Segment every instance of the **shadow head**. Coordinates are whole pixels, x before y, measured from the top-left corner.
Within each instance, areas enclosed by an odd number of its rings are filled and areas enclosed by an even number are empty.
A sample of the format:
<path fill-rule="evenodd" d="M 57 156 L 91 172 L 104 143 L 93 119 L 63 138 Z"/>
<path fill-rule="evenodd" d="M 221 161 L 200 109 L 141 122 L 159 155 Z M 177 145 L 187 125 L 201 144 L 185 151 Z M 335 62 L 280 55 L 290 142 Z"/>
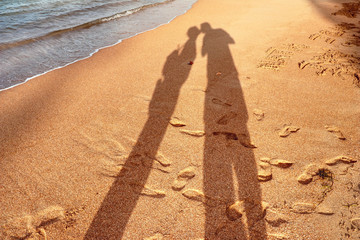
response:
<path fill-rule="evenodd" d="M 210 24 L 207 22 L 203 23 L 201 25 L 201 32 L 206 33 L 210 31 L 212 29 Z"/>
<path fill-rule="evenodd" d="M 195 39 L 200 33 L 200 31 L 197 27 L 193 26 L 194 27 L 189 28 L 187 32 L 188 37 L 191 39 Z"/>

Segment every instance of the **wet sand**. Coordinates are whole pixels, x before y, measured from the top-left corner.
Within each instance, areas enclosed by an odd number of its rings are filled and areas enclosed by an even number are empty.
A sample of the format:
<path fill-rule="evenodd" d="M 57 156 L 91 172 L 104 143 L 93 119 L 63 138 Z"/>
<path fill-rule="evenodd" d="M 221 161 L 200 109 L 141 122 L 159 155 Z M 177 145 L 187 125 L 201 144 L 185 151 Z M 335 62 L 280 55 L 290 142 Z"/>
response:
<path fill-rule="evenodd" d="M 296 0 L 291 2 L 280 0 L 239 1 L 199 0 L 188 12 L 166 25 L 124 41 L 117 45 L 100 51 L 89 58 L 46 74 L 14 88 L 0 92 L 0 206 L 1 239 L 288 239 L 357 239 L 360 235 L 359 183 L 360 103 L 359 9 L 357 4 L 342 4 L 348 1 L 316 1 Z"/>

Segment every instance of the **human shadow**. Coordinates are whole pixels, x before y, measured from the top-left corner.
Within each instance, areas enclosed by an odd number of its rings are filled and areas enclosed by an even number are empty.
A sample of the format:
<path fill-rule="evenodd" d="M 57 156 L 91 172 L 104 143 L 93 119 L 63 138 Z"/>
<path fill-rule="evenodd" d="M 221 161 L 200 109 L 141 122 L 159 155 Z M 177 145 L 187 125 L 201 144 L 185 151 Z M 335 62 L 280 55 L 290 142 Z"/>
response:
<path fill-rule="evenodd" d="M 214 29 L 206 22 L 201 24 L 201 30 L 204 34 L 202 50 L 202 55 L 207 57 L 207 85 L 204 112 L 205 133 L 203 183 L 205 198 L 206 217 L 205 222 L 205 239 L 254 239 L 261 240 L 266 239 L 266 230 L 263 218 L 264 214 L 262 207 L 261 192 L 258 179 L 257 168 L 247 126 L 248 114 L 238 74 L 229 46 L 235 43 L 231 36 L 222 29 Z M 243 211 L 243 217 L 228 208 L 236 202 L 237 210 Z"/>
<path fill-rule="evenodd" d="M 136 143 L 112 185 L 95 216 L 86 234 L 84 239 L 94 240 L 95 239 L 114 239 L 118 240 L 123 237 L 126 226 L 139 198 L 151 171 L 158 150 L 166 131 L 170 118 L 174 111 L 179 95 L 182 86 L 188 77 L 191 69 L 191 63 L 196 57 L 196 42 L 197 36 L 201 33 L 199 29 L 195 27 L 190 27 L 187 33 L 189 38 L 182 48 L 173 51 L 167 58 L 162 72 L 163 78 L 158 80 L 149 106 L 148 118 L 138 138 Z"/>

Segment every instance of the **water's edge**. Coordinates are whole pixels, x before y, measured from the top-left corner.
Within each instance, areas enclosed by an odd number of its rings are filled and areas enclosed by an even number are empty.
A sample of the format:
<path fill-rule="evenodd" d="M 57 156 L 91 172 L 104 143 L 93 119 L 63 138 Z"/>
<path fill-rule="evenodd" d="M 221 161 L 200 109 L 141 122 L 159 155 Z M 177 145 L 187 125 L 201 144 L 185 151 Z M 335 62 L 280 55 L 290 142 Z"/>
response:
<path fill-rule="evenodd" d="M 191 10 L 196 2 L 195 2 L 189 6 L 189 8 L 182 13 L 176 15 L 171 19 L 168 22 L 162 23 L 154 27 L 141 32 L 136 33 L 133 35 L 124 38 L 119 40 L 113 44 L 112 44 L 102 47 L 96 49 L 91 53 L 87 56 L 68 63 L 64 65 L 56 67 L 36 75 L 27 78 L 22 82 L 16 84 L 6 88 L 0 89 L 0 93 L 6 90 L 8 90 L 23 84 L 27 83 L 28 81 L 48 73 L 53 71 L 59 69 L 63 68 L 82 60 L 87 59 L 93 56 L 94 54 L 103 49 L 115 46 L 115 45 L 119 44 L 124 40 L 126 40 L 146 32 L 151 31 L 164 25 L 168 24 L 174 20 L 176 18 L 185 14 L 190 10 Z"/>

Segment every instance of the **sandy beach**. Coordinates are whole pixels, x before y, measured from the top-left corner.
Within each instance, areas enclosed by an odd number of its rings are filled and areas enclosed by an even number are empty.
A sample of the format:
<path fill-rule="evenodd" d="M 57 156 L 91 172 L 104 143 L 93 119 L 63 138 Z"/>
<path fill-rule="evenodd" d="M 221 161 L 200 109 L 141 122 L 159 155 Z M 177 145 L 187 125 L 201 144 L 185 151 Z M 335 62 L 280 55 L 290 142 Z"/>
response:
<path fill-rule="evenodd" d="M 360 54 L 360 2 L 347 0 L 326 1 L 306 0 L 239 1 L 199 0 L 187 13 L 160 27 L 138 35 L 109 48 L 102 49 L 91 57 L 45 74 L 13 88 L 0 92 L 0 239 L 143 239 L 149 240 L 202 239 L 337 240 L 360 239 Z"/>

